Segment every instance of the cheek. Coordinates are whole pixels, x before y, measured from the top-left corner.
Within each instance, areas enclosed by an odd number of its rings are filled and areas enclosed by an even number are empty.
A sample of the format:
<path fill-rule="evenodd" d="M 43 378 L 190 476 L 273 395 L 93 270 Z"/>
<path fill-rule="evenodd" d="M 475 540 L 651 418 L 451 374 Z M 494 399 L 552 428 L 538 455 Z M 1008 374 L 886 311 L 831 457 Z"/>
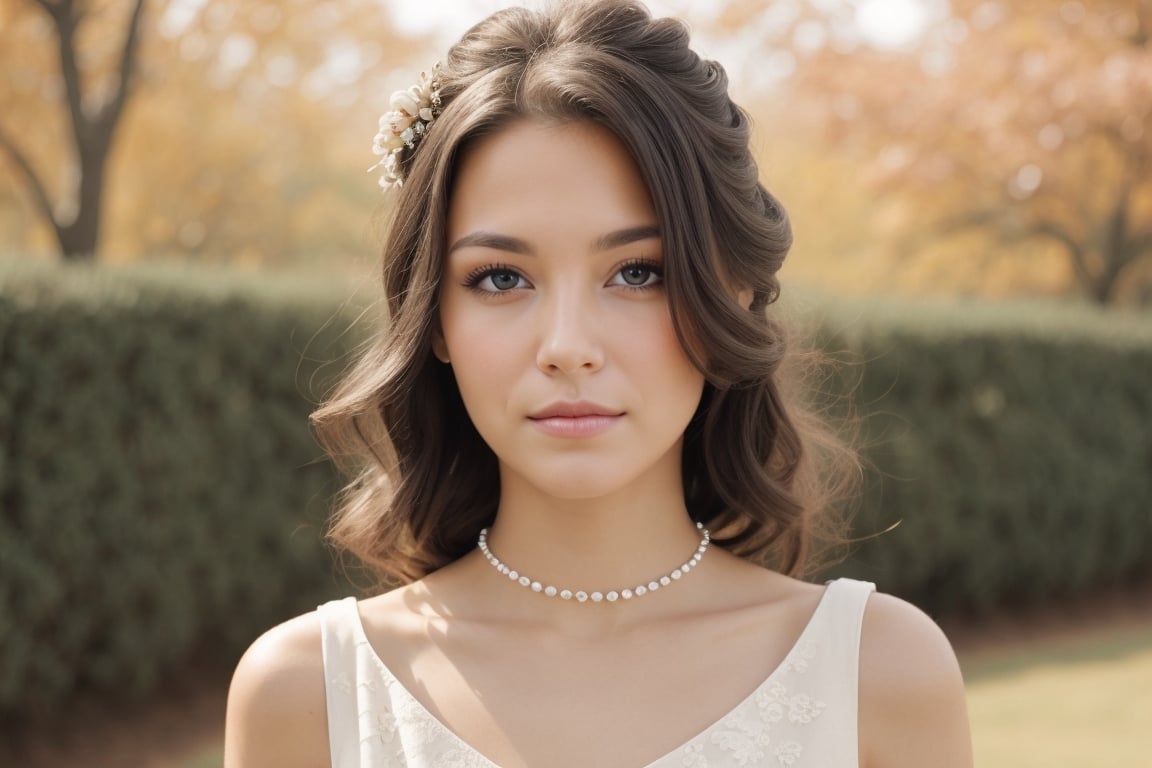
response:
<path fill-rule="evenodd" d="M 502 359 L 512 356 L 522 349 L 525 342 L 523 330 L 514 323 L 504 322 L 493 322 L 491 318 L 473 314 L 456 316 L 446 313 L 442 320 L 442 327 L 447 349 L 452 359 L 452 363 L 469 361 Z"/>
<path fill-rule="evenodd" d="M 509 379 L 519 367 L 518 362 L 524 348 L 523 330 L 508 324 L 497 325 L 474 316 L 454 313 L 449 308 L 441 314 L 441 325 L 446 353 L 465 404 L 507 391 Z"/>
<path fill-rule="evenodd" d="M 692 363 L 679 341 L 670 317 L 666 315 L 636 329 L 635 333 L 624 335 L 617 357 L 626 365 L 631 367 L 632 375 L 636 380 L 646 382 L 645 390 L 665 404 L 661 407 L 671 409 L 687 409 L 694 412 L 704 386 L 704 376 Z M 646 328 L 648 332 L 641 332 L 641 328 Z"/>
<path fill-rule="evenodd" d="M 670 315 L 665 312 L 651 327 L 651 332 L 647 337 L 645 346 L 649 349 L 648 355 L 656 358 L 663 363 L 660 367 L 664 370 L 686 376 L 695 377 L 700 375 L 692 364 L 677 335 Z"/>

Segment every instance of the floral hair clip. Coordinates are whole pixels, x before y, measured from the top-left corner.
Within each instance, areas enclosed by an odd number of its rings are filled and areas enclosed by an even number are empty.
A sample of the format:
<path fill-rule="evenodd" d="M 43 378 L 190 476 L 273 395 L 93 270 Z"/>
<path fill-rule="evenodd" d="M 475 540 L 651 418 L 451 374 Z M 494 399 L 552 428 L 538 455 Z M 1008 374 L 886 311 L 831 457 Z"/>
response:
<path fill-rule="evenodd" d="M 400 158 L 405 149 L 412 149 L 421 140 L 440 113 L 441 104 L 440 89 L 440 62 L 432 67 L 431 74 L 421 72 L 419 82 L 406 90 L 394 92 L 390 99 L 390 110 L 382 115 L 379 122 L 379 132 L 374 136 L 373 153 L 383 158 L 367 170 L 384 169 L 378 182 L 383 189 L 404 184 Z"/>

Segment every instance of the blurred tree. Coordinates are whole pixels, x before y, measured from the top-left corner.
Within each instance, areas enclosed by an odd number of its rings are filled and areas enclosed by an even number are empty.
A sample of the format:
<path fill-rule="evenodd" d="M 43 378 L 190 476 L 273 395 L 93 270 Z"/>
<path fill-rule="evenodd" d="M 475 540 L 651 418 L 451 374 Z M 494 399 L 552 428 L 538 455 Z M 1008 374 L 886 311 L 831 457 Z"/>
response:
<path fill-rule="evenodd" d="M 1098 2 L 955 0 L 914 44 L 892 50 L 831 44 L 807 58 L 794 85 L 798 93 L 821 96 L 822 114 L 835 145 L 868 159 L 869 180 L 912 205 L 899 222 L 913 236 L 906 244 L 908 252 L 966 231 L 981 231 L 997 244 L 997 257 L 1017 244 L 1048 245 L 1062 254 L 1080 291 L 1100 303 L 1113 303 L 1124 296 L 1148 301 L 1152 268 L 1152 0 L 1104 0 Z"/>
<path fill-rule="evenodd" d="M 364 255 L 370 214 L 380 201 L 374 178 L 363 171 L 377 159 L 369 152 L 378 114 L 386 107 L 388 94 L 415 76 L 410 62 L 427 49 L 427 40 L 400 38 L 394 33 L 390 8 L 377 0 L 178 0 L 150 6 L 138 23 L 139 48 L 132 92 L 106 175 L 106 215 L 100 258 L 118 260 L 160 257 L 224 260 L 248 264 L 347 263 Z M 58 107 L 66 94 L 54 59 L 52 25 L 31 0 L 0 3 L 0 60 L 7 76 L 0 80 L 0 115 L 28 168 L 36 168 L 45 199 L 54 200 L 57 218 L 70 214 L 66 190 L 74 187 L 79 169 L 67 147 L 70 133 Z M 89 0 L 75 56 L 86 87 L 85 106 L 109 97 L 116 69 L 107 51 L 136 0 Z M 20 165 L 0 151 L 0 193 L 0 248 L 45 251 L 49 234 L 36 223 L 30 195 L 18 195 L 1 182 L 22 178 Z"/>
<path fill-rule="evenodd" d="M 29 5 L 38 7 L 51 21 L 64 103 L 70 128 L 70 147 L 75 156 L 76 185 L 67 202 L 54 205 L 40 174 L 7 126 L 0 124 L 0 148 L 8 155 L 35 204 L 35 209 L 53 228 L 61 255 L 67 259 L 91 259 L 96 254 L 105 199 L 106 168 L 114 137 L 133 86 L 144 0 L 134 0 L 121 21 L 123 29 L 115 52 L 116 62 L 113 77 L 95 85 L 85 82 L 92 57 L 85 57 L 79 47 L 81 23 L 90 15 L 105 15 L 110 10 L 99 3 L 70 0 L 30 0 Z M 32 125 L 26 125 L 18 132 L 25 133 Z"/>

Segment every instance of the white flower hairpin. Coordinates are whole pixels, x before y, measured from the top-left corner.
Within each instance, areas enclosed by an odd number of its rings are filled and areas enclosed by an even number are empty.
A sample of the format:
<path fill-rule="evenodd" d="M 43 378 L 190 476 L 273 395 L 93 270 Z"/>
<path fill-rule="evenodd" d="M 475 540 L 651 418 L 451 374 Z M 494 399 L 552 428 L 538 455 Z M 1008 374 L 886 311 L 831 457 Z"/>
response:
<path fill-rule="evenodd" d="M 404 184 L 401 160 L 404 149 L 412 149 L 425 135 L 439 114 L 441 105 L 440 88 L 440 65 L 438 61 L 432 68 L 431 74 L 421 72 L 419 82 L 406 90 L 394 92 L 390 99 L 390 110 L 382 115 L 379 122 L 379 132 L 374 136 L 373 153 L 383 158 L 367 170 L 384 169 L 378 182 L 383 189 Z"/>

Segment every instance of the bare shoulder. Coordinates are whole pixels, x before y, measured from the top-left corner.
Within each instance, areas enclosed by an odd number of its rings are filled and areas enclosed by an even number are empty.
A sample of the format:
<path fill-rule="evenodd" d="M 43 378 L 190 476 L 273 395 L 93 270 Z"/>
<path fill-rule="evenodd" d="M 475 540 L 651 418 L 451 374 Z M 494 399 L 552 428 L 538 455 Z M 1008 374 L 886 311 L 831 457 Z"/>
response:
<path fill-rule="evenodd" d="M 928 765 L 944 768 L 971 768 L 972 756 L 964 683 L 954 651 L 939 626 L 918 608 L 896 597 L 879 593 L 870 596 L 863 621 L 860 656 L 860 736 L 862 768 L 899 768 Z"/>
<path fill-rule="evenodd" d="M 870 596 L 864 615 L 861 643 L 861 681 L 871 684 L 872 691 L 878 693 L 910 693 L 920 688 L 936 690 L 943 684 L 962 684 L 955 654 L 948 640 L 937 624 L 920 609 L 901 599 L 884 593 L 876 593 Z"/>
<path fill-rule="evenodd" d="M 326 701 L 319 617 L 313 612 L 287 621 L 267 631 L 250 646 L 237 665 L 228 694 L 225 740 L 225 768 L 261 768 L 268 765 L 289 768 L 327 768 L 330 763 L 328 747 Z"/>

